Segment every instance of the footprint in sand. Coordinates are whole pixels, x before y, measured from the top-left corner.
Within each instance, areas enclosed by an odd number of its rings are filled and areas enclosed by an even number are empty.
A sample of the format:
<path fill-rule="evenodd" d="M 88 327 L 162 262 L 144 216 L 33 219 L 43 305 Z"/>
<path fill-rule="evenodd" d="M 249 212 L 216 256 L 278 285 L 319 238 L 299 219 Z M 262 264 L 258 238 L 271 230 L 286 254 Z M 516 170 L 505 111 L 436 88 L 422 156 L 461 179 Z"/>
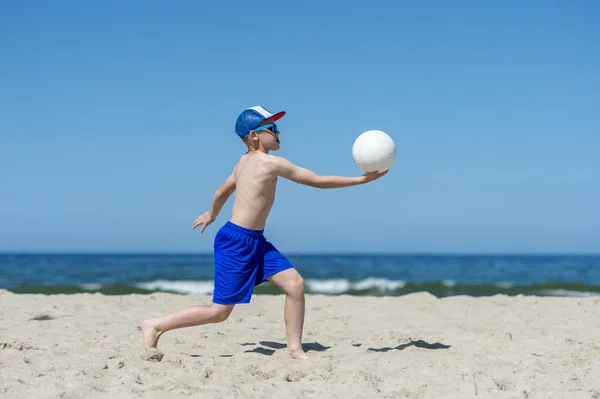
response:
<path fill-rule="evenodd" d="M 148 348 L 150 349 L 146 349 L 144 353 L 140 356 L 142 358 L 141 359 L 152 362 L 160 362 L 162 359 L 164 355 L 160 350 L 153 348 Z"/>
<path fill-rule="evenodd" d="M 297 382 L 307 376 L 306 374 L 300 371 L 296 371 L 296 372 L 286 374 L 284 378 L 285 381 L 290 382 Z"/>
<path fill-rule="evenodd" d="M 259 380 L 264 380 L 272 378 L 275 376 L 275 372 L 273 371 L 268 372 L 268 373 L 261 370 L 255 365 L 251 364 L 244 368 L 244 372 L 251 375 L 252 376 L 256 379 Z"/>

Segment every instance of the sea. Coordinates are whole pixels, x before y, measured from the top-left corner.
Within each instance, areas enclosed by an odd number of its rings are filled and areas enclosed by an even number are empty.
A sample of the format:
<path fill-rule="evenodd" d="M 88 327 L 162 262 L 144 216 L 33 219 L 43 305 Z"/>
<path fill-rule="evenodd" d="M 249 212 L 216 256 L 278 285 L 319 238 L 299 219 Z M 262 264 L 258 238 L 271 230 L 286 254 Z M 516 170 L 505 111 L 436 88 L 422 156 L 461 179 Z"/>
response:
<path fill-rule="evenodd" d="M 566 296 L 577 297 L 600 296 L 600 256 L 479 255 L 317 254 L 293 254 L 287 256 L 305 280 L 306 292 L 312 294 L 370 296 L 399 296 L 417 292 L 428 292 L 437 297 L 460 295 L 474 296 L 509 295 Z M 52 294 L 101 293 L 106 295 L 147 294 L 158 292 L 185 294 L 212 295 L 214 259 L 211 254 L 17 254 L 0 254 L 0 288 L 16 293 Z M 282 294 L 282 290 L 268 281 L 255 287 L 255 294 Z"/>

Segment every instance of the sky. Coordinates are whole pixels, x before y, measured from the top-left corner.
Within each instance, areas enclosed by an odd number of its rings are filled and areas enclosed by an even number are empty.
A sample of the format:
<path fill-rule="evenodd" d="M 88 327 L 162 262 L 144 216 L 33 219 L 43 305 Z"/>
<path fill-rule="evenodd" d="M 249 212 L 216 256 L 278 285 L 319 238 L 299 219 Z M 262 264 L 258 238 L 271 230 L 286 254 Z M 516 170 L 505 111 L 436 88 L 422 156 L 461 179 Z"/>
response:
<path fill-rule="evenodd" d="M 294 252 L 503 253 L 600 253 L 600 3 L 589 0 L 576 2 L 542 1 L 402 1 L 336 2 L 148 1 L 60 2 L 7 0 L 0 2 L 0 252 L 210 252 L 215 234 L 230 215 L 233 196 L 203 235 L 191 228 L 194 219 L 209 208 L 213 195 L 246 149 L 234 132 L 235 119 L 244 108 L 260 104 L 272 112 L 288 112 L 279 122 L 282 157 L 322 175 L 358 176 L 362 173 L 351 158 L 352 143 L 362 132 L 376 128 L 390 134 L 397 147 L 397 158 L 388 175 L 367 185 L 324 191 L 280 179 L 274 207 L 264 233 L 281 251 Z"/>

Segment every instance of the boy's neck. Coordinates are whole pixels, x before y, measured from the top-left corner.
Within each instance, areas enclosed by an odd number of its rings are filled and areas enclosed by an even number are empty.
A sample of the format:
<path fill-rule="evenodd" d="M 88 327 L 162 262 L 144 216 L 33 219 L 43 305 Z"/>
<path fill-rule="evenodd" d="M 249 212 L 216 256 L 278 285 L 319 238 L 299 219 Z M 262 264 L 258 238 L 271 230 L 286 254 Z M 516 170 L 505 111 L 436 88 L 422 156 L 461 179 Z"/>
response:
<path fill-rule="evenodd" d="M 261 152 L 265 154 L 268 154 L 269 152 L 270 151 L 261 146 L 258 147 L 260 148 L 253 148 L 250 146 L 249 145 L 248 152 L 249 153 L 254 153 Z"/>

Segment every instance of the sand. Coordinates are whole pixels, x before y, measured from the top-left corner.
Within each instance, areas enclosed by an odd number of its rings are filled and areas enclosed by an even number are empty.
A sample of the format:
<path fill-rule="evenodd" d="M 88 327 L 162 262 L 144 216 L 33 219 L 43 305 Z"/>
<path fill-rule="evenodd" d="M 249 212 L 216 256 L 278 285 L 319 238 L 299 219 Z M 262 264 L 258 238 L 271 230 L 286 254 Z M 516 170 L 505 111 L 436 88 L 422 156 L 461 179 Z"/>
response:
<path fill-rule="evenodd" d="M 97 294 L 47 295 L 14 294 L 0 289 L 0 398 L 129 398 L 133 397 L 156 398 L 200 397 L 221 398 L 405 398 L 600 398 L 600 298 L 518 297 L 497 296 L 477 298 L 459 296 L 440 299 L 426 293 L 394 297 L 308 296 L 304 339 L 309 361 L 299 361 L 288 358 L 283 320 L 284 296 L 255 296 L 250 304 L 236 307 L 227 322 L 171 331 L 162 336 L 159 346 L 164 355 L 160 362 L 143 361 L 142 339 L 136 320 L 165 314 L 191 304 L 209 304 L 210 296 L 166 294 L 111 296 Z"/>

